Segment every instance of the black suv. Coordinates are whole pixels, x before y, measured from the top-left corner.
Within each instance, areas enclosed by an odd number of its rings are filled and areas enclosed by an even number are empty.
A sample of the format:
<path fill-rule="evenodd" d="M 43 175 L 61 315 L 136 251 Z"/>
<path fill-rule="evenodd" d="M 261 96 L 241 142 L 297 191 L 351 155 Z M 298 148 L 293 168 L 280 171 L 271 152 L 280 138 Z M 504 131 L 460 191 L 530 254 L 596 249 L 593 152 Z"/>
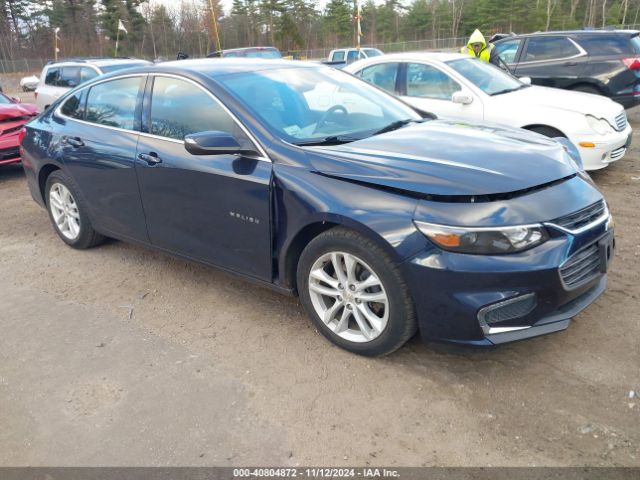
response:
<path fill-rule="evenodd" d="M 627 108 L 640 104 L 640 31 L 623 30 L 611 31 L 582 31 L 549 32 L 510 36 L 495 42 L 495 47 L 501 59 L 516 76 L 523 77 L 530 77 L 534 84 L 599 94 L 609 97 Z"/>

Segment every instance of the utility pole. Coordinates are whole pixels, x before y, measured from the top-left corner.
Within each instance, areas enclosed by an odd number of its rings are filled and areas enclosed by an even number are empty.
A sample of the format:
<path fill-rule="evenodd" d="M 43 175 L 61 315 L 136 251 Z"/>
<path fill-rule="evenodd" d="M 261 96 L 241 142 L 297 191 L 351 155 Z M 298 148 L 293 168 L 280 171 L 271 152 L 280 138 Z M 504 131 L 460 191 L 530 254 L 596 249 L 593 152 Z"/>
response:
<path fill-rule="evenodd" d="M 210 10 L 211 10 L 212 20 L 214 28 L 214 32 L 216 41 L 216 50 L 218 51 L 222 51 L 219 35 L 217 22 L 215 10 L 213 4 L 213 0 L 209 0 Z"/>
<path fill-rule="evenodd" d="M 58 59 L 59 48 L 58 47 L 58 41 L 59 39 L 58 34 L 60 30 L 60 27 L 56 27 L 54 30 L 54 58 L 56 62 Z"/>
<path fill-rule="evenodd" d="M 356 42 L 356 46 L 358 53 L 358 57 L 360 56 L 361 42 L 361 38 L 362 34 L 361 29 L 361 9 L 360 0 L 355 0 L 356 4 L 355 29 Z"/>

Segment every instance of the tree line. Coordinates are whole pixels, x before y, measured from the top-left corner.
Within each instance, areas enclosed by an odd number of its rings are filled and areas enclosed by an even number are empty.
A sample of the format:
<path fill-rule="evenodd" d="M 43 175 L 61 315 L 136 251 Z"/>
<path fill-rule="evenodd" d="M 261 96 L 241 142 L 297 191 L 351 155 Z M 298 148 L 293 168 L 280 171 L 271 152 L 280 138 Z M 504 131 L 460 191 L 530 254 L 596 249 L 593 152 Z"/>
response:
<path fill-rule="evenodd" d="M 149 58 L 174 58 L 179 51 L 195 56 L 203 56 L 218 47 L 229 48 L 256 45 L 273 45 L 285 52 L 308 52 L 312 50 L 354 45 L 355 2 L 351 0 L 328 0 L 321 9 L 316 2 L 308 0 L 233 0 L 231 7 L 225 12 L 219 0 L 178 0 L 163 3 L 138 0 L 0 0 L 0 60 L 17 60 L 23 58 L 51 59 L 54 55 L 54 34 L 58 27 L 60 56 L 110 56 L 114 54 L 115 42 L 119 36 L 119 55 Z M 374 45 L 421 40 L 467 37 L 476 27 L 488 35 L 495 32 L 518 32 L 637 24 L 639 20 L 640 0 L 361 0 L 362 45 Z M 118 32 L 119 20 L 127 30 Z"/>

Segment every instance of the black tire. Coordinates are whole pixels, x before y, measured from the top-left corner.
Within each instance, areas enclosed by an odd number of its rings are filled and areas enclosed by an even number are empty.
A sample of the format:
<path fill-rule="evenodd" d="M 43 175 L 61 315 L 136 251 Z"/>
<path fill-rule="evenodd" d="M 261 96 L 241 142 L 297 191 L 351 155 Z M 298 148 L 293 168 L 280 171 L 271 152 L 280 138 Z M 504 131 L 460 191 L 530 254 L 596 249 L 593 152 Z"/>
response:
<path fill-rule="evenodd" d="M 306 312 L 321 333 L 333 343 L 351 352 L 366 356 L 383 356 L 395 351 L 407 342 L 418 331 L 414 305 L 406 282 L 397 265 L 385 251 L 368 238 L 354 231 L 338 227 L 327 231 L 312 240 L 302 252 L 297 269 L 297 287 L 301 302 Z M 361 343 L 345 339 L 335 333 L 322 321 L 313 304 L 309 290 L 309 276 L 313 265 L 318 259 L 331 252 L 343 252 L 357 257 L 366 263 L 379 279 L 388 297 L 388 318 L 386 326 L 374 339 Z"/>
<path fill-rule="evenodd" d="M 45 200 L 49 216 L 55 231 L 66 244 L 77 249 L 85 249 L 93 247 L 103 242 L 106 238 L 95 231 L 92 226 L 88 216 L 86 204 L 77 186 L 74 181 L 60 170 L 57 170 L 50 174 L 46 181 L 45 190 Z M 69 238 L 64 234 L 56 223 L 52 210 L 50 194 L 52 187 L 57 184 L 61 184 L 69 191 L 74 201 L 79 219 L 79 232 L 75 238 Z"/>
<path fill-rule="evenodd" d="M 578 85 L 571 88 L 571 90 L 585 93 L 589 93 L 597 95 L 602 95 L 601 91 L 600 91 L 595 87 L 589 85 L 581 84 L 583 85 Z"/>
<path fill-rule="evenodd" d="M 527 128 L 531 131 L 545 136 L 550 138 L 567 137 L 563 133 L 556 129 L 552 127 L 544 126 L 538 126 L 529 128 Z"/>

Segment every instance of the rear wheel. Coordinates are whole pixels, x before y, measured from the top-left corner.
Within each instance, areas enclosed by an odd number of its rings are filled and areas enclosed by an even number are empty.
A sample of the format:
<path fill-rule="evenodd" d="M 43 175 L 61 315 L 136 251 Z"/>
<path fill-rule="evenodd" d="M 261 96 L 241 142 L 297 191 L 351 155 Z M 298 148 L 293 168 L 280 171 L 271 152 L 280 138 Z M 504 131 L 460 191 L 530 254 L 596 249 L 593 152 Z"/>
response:
<path fill-rule="evenodd" d="M 73 248 L 84 249 L 92 247 L 102 242 L 105 238 L 94 230 L 87 215 L 86 206 L 75 183 L 67 176 L 58 170 L 53 172 L 47 179 L 45 190 L 45 197 L 50 218 L 55 229 L 62 240 Z"/>
<path fill-rule="evenodd" d="M 319 235 L 303 251 L 298 265 L 297 283 L 301 301 L 307 313 L 322 334 L 338 346 L 355 353 L 370 356 L 381 356 L 392 352 L 402 346 L 416 331 L 416 318 L 413 303 L 406 283 L 397 266 L 385 251 L 372 241 L 357 233 L 343 228 L 336 228 Z"/>

